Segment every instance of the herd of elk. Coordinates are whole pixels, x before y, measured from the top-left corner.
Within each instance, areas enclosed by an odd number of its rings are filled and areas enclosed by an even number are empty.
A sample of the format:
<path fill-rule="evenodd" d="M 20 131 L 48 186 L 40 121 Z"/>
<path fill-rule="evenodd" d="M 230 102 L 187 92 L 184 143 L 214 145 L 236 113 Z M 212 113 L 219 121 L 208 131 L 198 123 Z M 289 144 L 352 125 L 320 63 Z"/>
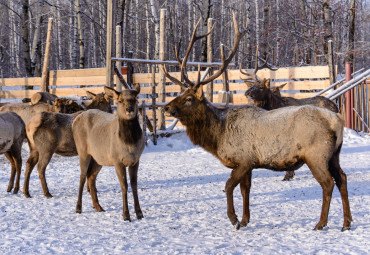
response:
<path fill-rule="evenodd" d="M 237 51 L 239 43 L 248 30 L 240 32 L 233 12 L 233 20 L 235 37 L 233 46 L 226 59 L 221 46 L 222 65 L 219 70 L 201 81 L 199 66 L 196 83 L 189 79 L 186 66 L 189 55 L 195 42 L 210 34 L 196 35 L 200 20 L 195 26 L 188 47 L 182 60 L 175 49 L 175 54 L 180 66 L 183 82 L 172 76 L 163 68 L 166 77 L 183 89 L 182 93 L 164 107 L 166 113 L 178 119 L 186 128 L 186 132 L 192 142 L 214 155 L 225 166 L 232 169 L 230 176 L 225 185 L 227 200 L 227 216 L 236 229 L 247 226 L 250 220 L 249 199 L 252 180 L 252 169 L 263 168 L 278 171 L 293 171 L 306 164 L 323 190 L 322 207 L 320 219 L 314 229 L 321 230 L 327 225 L 329 209 L 335 184 L 340 191 L 343 207 L 344 221 L 342 230 L 350 229 L 352 218 L 349 204 L 346 175 L 340 167 L 339 157 L 343 140 L 344 121 L 340 115 L 327 109 L 308 105 L 284 107 L 270 111 L 251 105 L 218 108 L 204 97 L 203 86 L 223 74 Z M 105 86 L 104 106 L 109 105 L 107 112 L 95 109 L 69 114 L 47 112 L 37 113 L 36 107 L 44 107 L 42 100 L 49 95 L 39 94 L 36 104 L 28 107 L 12 108 L 5 105 L 1 107 L 0 111 L 7 111 L 15 109 L 19 116 L 15 113 L 0 113 L 1 130 L 0 135 L 0 153 L 5 153 L 12 163 L 12 173 L 8 191 L 12 189 L 16 170 L 17 180 L 14 191 L 19 191 L 19 177 L 21 161 L 20 148 L 23 140 L 27 134 L 30 151 L 30 156 L 27 163 L 24 191 L 25 197 L 30 197 L 28 188 L 30 175 L 34 167 L 38 162 L 38 171 L 45 196 L 52 197 L 48 190 L 45 177 L 45 169 L 54 153 L 66 156 L 79 156 L 80 168 L 80 179 L 76 213 L 82 213 L 82 198 L 85 181 L 92 199 L 93 207 L 98 211 L 104 211 L 99 203 L 96 188 L 96 178 L 103 166 L 114 166 L 121 187 L 123 203 L 123 220 L 131 220 L 128 207 L 127 194 L 128 189 L 126 169 L 127 166 L 133 195 L 135 212 L 138 220 L 144 217 L 140 207 L 137 188 L 139 161 L 144 148 L 144 138 L 138 117 L 139 108 L 137 99 L 140 92 L 140 85 L 132 89 L 127 89 L 120 92 Z M 240 223 L 234 209 L 233 192 L 239 183 L 243 200 L 243 215 Z M 117 113 L 111 115 L 109 99 L 114 99 L 117 103 Z M 255 84 L 269 85 L 269 81 L 255 79 Z M 98 108 L 99 103 L 93 98 L 90 108 Z M 50 105 L 46 104 L 45 110 L 50 110 Z M 67 111 L 58 108 L 53 111 Z"/>
<path fill-rule="evenodd" d="M 195 83 L 189 80 L 186 71 L 186 63 L 188 56 L 195 41 L 205 36 L 196 36 L 196 26 L 184 58 L 180 64 L 181 76 L 185 79 L 185 83 L 173 77 L 164 69 L 165 76 L 183 88 L 184 92 L 165 106 L 166 113 L 178 119 L 186 128 L 187 134 L 193 143 L 200 146 L 220 160 L 227 167 L 233 169 L 225 187 L 227 198 L 227 214 L 232 224 L 238 229 L 247 225 L 250 219 L 249 202 L 249 197 L 251 185 L 252 170 L 256 168 L 264 168 L 279 171 L 295 170 L 306 163 L 323 190 L 323 196 L 321 217 L 314 229 L 322 230 L 327 224 L 329 208 L 334 184 L 338 187 L 342 198 L 344 217 L 343 230 L 349 229 L 352 219 L 349 205 L 346 176 L 339 165 L 339 156 L 343 140 L 343 120 L 340 115 L 327 110 L 327 109 L 310 106 L 287 107 L 269 111 L 253 106 L 217 108 L 204 97 L 203 85 L 215 79 L 225 71 L 227 66 L 236 52 L 240 39 L 246 32 L 240 33 L 234 15 L 234 26 L 235 34 L 234 45 L 227 59 L 221 54 L 223 64 L 219 71 L 200 82 L 200 72 L 198 68 L 198 78 Z M 243 199 L 243 216 L 240 223 L 235 212 L 233 200 L 233 190 L 239 183 Z"/>
<path fill-rule="evenodd" d="M 44 195 L 49 198 L 53 196 L 49 192 L 45 176 L 45 171 L 54 153 L 64 156 L 78 156 L 72 133 L 72 121 L 82 112 L 80 111 L 71 114 L 67 114 L 51 112 L 41 112 L 33 116 L 29 123 L 27 124 L 26 129 L 29 147 L 30 149 L 30 155 L 26 164 L 26 168 L 23 192 L 26 197 L 31 197 L 29 193 L 29 182 L 32 171 L 37 163 L 37 167 Z M 112 113 L 112 111 L 109 98 L 103 93 L 97 95 L 88 91 L 87 92 L 88 96 L 93 100 L 87 107 L 87 109 L 98 109 L 107 112 Z"/>

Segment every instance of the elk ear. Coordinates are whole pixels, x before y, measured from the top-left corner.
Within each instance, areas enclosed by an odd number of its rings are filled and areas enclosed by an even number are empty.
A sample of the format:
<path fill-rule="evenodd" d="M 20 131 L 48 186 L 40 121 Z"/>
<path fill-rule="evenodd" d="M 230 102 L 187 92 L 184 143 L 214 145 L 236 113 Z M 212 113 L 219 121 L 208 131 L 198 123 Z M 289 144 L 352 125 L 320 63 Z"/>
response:
<path fill-rule="evenodd" d="M 270 79 L 265 79 L 264 82 L 265 87 L 269 89 L 270 87 Z"/>
<path fill-rule="evenodd" d="M 133 89 L 137 91 L 137 94 L 141 93 L 140 92 L 140 85 L 141 84 L 137 83 L 135 84 Z"/>
<path fill-rule="evenodd" d="M 197 98 L 201 101 L 204 99 L 203 85 L 202 85 L 198 86 L 198 87 L 195 93 Z"/>
<path fill-rule="evenodd" d="M 105 85 L 104 90 L 107 96 L 116 100 L 117 100 L 119 96 L 119 92 L 118 92 L 112 88 L 106 86 Z"/>
<path fill-rule="evenodd" d="M 87 97 L 90 99 L 94 99 L 96 96 L 97 95 L 89 91 L 86 91 Z"/>
<path fill-rule="evenodd" d="M 244 82 L 247 86 L 249 88 L 253 86 L 254 82 L 244 80 Z"/>

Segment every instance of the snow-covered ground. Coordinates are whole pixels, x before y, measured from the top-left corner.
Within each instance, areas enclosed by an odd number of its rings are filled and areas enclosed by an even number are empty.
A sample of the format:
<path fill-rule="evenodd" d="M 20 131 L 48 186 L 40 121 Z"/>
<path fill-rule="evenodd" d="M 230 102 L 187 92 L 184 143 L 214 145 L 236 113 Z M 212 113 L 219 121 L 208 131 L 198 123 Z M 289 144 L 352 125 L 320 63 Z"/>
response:
<path fill-rule="evenodd" d="M 370 136 L 358 136 L 354 131 L 345 130 L 344 144 L 341 155 L 341 166 L 347 174 L 350 204 L 354 221 L 350 231 L 342 232 L 343 214 L 340 196 L 338 190 L 334 189 L 329 218 L 328 227 L 321 231 L 312 230 L 320 218 L 322 190 L 306 166 L 297 171 L 294 180 L 287 182 L 281 181 L 284 174 L 263 169 L 254 169 L 251 193 L 251 221 L 247 227 L 237 231 L 233 229 L 226 215 L 226 197 L 223 191 L 225 182 L 231 171 L 219 163 L 219 161 L 199 147 L 194 147 L 185 134 L 180 134 L 167 138 L 161 138 L 157 146 L 149 144 L 142 155 L 139 172 L 139 197 L 145 218 L 140 221 L 135 218 L 131 189 L 128 195 L 132 222 L 124 222 L 122 216 L 122 200 L 120 187 L 113 167 L 104 167 L 98 177 L 97 184 L 99 200 L 106 212 L 98 213 L 92 207 L 90 195 L 84 190 L 82 214 L 75 214 L 79 177 L 79 163 L 77 157 L 68 158 L 55 155 L 50 163 L 46 172 L 48 185 L 53 198 L 47 200 L 43 195 L 36 168 L 32 174 L 30 184 L 31 199 L 26 199 L 21 191 L 15 195 L 6 191 L 10 174 L 10 166 L 3 154 L 0 158 L 0 254 L 181 254 L 369 254 L 370 246 Z M 237 213 L 241 219 L 242 201 L 238 187 L 234 193 Z M 22 190 L 25 164 L 29 152 L 26 143 L 24 149 L 21 185 Z"/>

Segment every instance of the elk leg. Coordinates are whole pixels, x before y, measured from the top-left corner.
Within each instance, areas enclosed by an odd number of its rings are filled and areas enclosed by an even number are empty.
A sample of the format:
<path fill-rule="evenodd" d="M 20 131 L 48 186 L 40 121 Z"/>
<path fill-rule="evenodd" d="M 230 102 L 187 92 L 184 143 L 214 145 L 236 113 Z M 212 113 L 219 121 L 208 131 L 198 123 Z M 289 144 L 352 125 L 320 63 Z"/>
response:
<path fill-rule="evenodd" d="M 16 172 L 15 161 L 13 159 L 12 154 L 11 156 L 10 152 L 6 152 L 5 155 L 7 159 L 8 159 L 11 164 L 11 173 L 8 187 L 7 192 L 11 192 L 12 188 L 13 190 L 15 176 Z"/>
<path fill-rule="evenodd" d="M 130 183 L 132 190 L 133 194 L 135 211 L 137 218 L 137 219 L 141 220 L 140 219 L 144 218 L 143 214 L 141 210 L 138 197 L 137 186 L 137 176 L 139 164 L 139 161 L 137 164 L 128 168 L 130 179 Z"/>
<path fill-rule="evenodd" d="M 123 201 L 123 215 L 125 222 L 126 220 L 131 221 L 128 207 L 127 196 L 127 190 L 128 186 L 127 184 L 126 167 L 120 164 L 116 164 L 115 168 L 116 172 L 118 178 L 120 183 Z"/>
<path fill-rule="evenodd" d="M 315 179 L 318 181 L 322 188 L 323 192 L 323 197 L 321 214 L 320 219 L 316 226 L 315 226 L 314 230 L 322 230 L 326 225 L 327 227 L 328 215 L 329 209 L 332 196 L 332 192 L 334 187 L 334 182 L 328 168 L 326 166 L 328 165 L 324 162 L 317 161 L 313 163 L 306 162 L 312 173 Z"/>
<path fill-rule="evenodd" d="M 240 222 L 241 227 L 246 227 L 249 222 L 250 218 L 249 201 L 249 200 L 251 185 L 252 171 L 248 171 L 244 178 L 240 183 L 241 195 L 242 193 L 243 199 L 243 215 L 241 223 Z"/>
<path fill-rule="evenodd" d="M 20 186 L 20 179 L 22 163 L 21 152 L 17 153 L 16 153 L 14 157 L 13 155 L 13 159 L 15 163 L 16 172 L 17 174 L 15 186 L 13 192 L 15 194 L 17 194 L 19 190 Z"/>
<path fill-rule="evenodd" d="M 340 148 L 333 156 L 333 157 L 329 162 L 329 169 L 335 181 L 335 183 L 338 188 L 340 192 L 342 201 L 344 217 L 344 221 L 342 231 L 349 230 L 351 226 L 352 217 L 351 214 L 349 202 L 348 198 L 347 181 L 347 177 L 346 175 L 341 168 L 339 162 L 339 156 Z"/>
<path fill-rule="evenodd" d="M 93 207 L 97 210 L 95 211 L 101 212 L 105 211 L 100 205 L 98 199 L 96 188 L 96 178 L 98 174 L 102 167 L 101 165 L 97 164 L 95 160 L 92 158 L 90 162 L 87 177 L 87 186 L 90 187 L 90 194 L 92 199 Z"/>
<path fill-rule="evenodd" d="M 79 187 L 78 200 L 76 206 L 76 213 L 81 213 L 82 211 L 82 201 L 83 189 L 85 184 L 86 178 L 87 173 L 91 158 L 91 156 L 87 155 L 79 155 L 80 167 L 81 171 L 80 176 L 80 182 Z"/>
<path fill-rule="evenodd" d="M 41 154 L 41 158 L 39 155 L 39 160 L 37 168 L 39 175 L 39 177 L 43 191 L 44 195 L 48 198 L 52 198 L 53 197 L 49 192 L 46 180 L 45 173 L 46 168 L 50 161 L 54 152 L 52 151 L 50 152 Z"/>
<path fill-rule="evenodd" d="M 293 179 L 295 174 L 295 172 L 293 171 L 286 171 L 286 173 L 283 179 L 283 181 L 288 181 Z"/>
<path fill-rule="evenodd" d="M 26 198 L 31 198 L 29 191 L 29 186 L 30 176 L 35 166 L 38 162 L 39 158 L 39 153 L 36 151 L 31 149 L 30 155 L 26 163 L 26 169 L 24 183 L 23 192 Z"/>
<path fill-rule="evenodd" d="M 238 220 L 237 216 L 235 213 L 233 198 L 233 192 L 236 186 L 240 183 L 241 179 L 245 176 L 246 172 L 243 170 L 246 169 L 239 166 L 232 170 L 230 177 L 227 181 L 225 186 L 225 190 L 227 197 L 227 214 L 232 224 L 233 225 L 234 225 L 236 229 L 240 229 L 240 224 Z"/>

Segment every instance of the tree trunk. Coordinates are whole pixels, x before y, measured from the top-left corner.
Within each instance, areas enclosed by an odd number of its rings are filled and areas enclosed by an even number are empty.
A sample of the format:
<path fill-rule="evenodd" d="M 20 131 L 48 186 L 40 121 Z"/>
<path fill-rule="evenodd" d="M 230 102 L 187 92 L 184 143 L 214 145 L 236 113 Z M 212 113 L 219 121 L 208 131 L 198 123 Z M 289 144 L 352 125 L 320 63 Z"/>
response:
<path fill-rule="evenodd" d="M 79 53 L 79 68 L 82 69 L 85 67 L 85 60 L 84 47 L 83 30 L 82 32 L 81 16 L 80 5 L 79 0 L 76 0 L 75 3 L 76 7 L 76 11 L 78 30 L 78 35 Z"/>
<path fill-rule="evenodd" d="M 160 34 L 160 30 L 159 21 L 157 4 L 155 0 L 149 0 L 150 2 L 154 26 L 155 42 L 155 48 L 154 55 L 154 59 L 158 59 L 159 57 L 159 48 Z"/>
<path fill-rule="evenodd" d="M 36 21 L 34 34 L 33 39 L 31 51 L 31 69 L 33 76 L 39 76 L 36 70 L 37 65 L 37 61 L 40 59 L 36 56 L 39 51 L 41 54 L 41 25 L 43 17 L 43 12 L 44 0 L 39 0 L 38 12 L 38 16 L 36 17 Z"/>
<path fill-rule="evenodd" d="M 349 11 L 350 15 L 350 19 L 349 32 L 349 38 L 348 53 L 347 62 L 354 64 L 354 44 L 355 26 L 355 9 L 356 7 L 355 2 L 356 2 L 355 0 L 351 0 L 351 7 Z"/>
<path fill-rule="evenodd" d="M 30 52 L 29 28 L 29 21 L 30 23 L 29 14 L 29 0 L 22 0 L 22 34 L 23 54 L 23 58 L 27 77 L 32 77 L 31 59 Z"/>
<path fill-rule="evenodd" d="M 323 46 L 324 48 L 324 53 L 326 57 L 326 58 L 328 64 L 328 52 L 329 54 L 328 47 L 328 42 L 329 40 L 333 40 L 332 31 L 332 19 L 331 8 L 328 2 L 328 0 L 324 0 L 323 5 L 324 26 L 325 31 L 324 38 Z"/>

